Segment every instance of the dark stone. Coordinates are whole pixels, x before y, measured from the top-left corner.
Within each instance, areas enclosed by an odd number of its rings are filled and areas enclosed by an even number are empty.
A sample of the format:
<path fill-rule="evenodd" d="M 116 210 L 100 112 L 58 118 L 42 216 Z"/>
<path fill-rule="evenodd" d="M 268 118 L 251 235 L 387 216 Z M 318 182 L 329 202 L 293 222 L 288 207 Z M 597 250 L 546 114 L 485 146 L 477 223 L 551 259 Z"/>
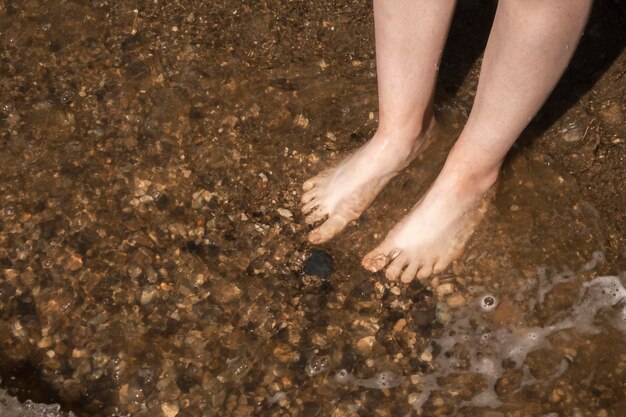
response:
<path fill-rule="evenodd" d="M 332 261 L 330 257 L 326 252 L 319 250 L 314 250 L 309 257 L 306 262 L 304 266 L 304 273 L 308 275 L 320 276 L 321 277 L 326 277 L 332 273 L 333 271 Z"/>
<path fill-rule="evenodd" d="M 432 325 L 436 317 L 434 308 L 422 308 L 415 311 L 413 316 L 415 324 L 422 330 Z"/>
<path fill-rule="evenodd" d="M 188 115 L 190 119 L 195 120 L 199 120 L 203 118 L 204 117 L 204 113 L 202 109 L 197 107 L 191 107 Z"/>

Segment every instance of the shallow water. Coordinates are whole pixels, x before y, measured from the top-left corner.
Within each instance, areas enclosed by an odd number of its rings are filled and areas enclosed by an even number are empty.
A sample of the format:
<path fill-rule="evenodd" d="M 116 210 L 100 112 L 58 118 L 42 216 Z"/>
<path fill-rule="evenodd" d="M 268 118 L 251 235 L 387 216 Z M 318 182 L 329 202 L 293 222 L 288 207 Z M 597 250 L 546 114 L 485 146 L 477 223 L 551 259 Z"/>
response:
<path fill-rule="evenodd" d="M 623 326 L 623 300 L 611 304 L 594 291 L 623 283 L 626 219 L 619 186 L 624 152 L 624 80 L 613 67 L 595 88 L 608 93 L 582 97 L 555 120 L 550 106 L 507 160 L 493 206 L 460 260 L 429 283 L 395 286 L 359 267 L 360 259 L 418 199 L 436 175 L 467 115 L 476 81 L 477 58 L 453 29 L 448 61 L 444 60 L 436 113 L 445 131 L 439 141 L 387 187 L 369 210 L 330 245 L 315 249 L 305 242 L 308 229 L 299 213 L 300 183 L 357 148 L 376 130 L 377 106 L 371 10 L 366 2 L 201 2 L 0 1 L 0 268 L 0 386 L 21 401 L 56 403 L 80 416 L 395 416 L 418 415 L 499 416 L 618 416 L 625 405 L 626 342 Z M 620 27 L 607 17 L 596 36 L 593 18 L 588 37 L 605 42 Z M 461 18 L 483 19 L 493 8 L 460 7 Z M 478 23 L 468 23 L 471 33 L 465 42 L 484 40 Z M 573 89 L 558 93 L 556 103 L 569 102 Z M 305 266 L 312 253 L 320 264 Z M 569 155 L 559 164 L 554 155 Z"/>

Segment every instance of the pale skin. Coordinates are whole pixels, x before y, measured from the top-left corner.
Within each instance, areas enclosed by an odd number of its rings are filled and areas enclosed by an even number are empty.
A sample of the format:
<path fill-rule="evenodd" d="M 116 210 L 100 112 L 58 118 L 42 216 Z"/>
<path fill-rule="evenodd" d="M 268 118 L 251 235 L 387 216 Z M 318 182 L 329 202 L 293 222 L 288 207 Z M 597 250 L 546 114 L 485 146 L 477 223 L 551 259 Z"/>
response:
<path fill-rule="evenodd" d="M 543 104 L 566 68 L 582 34 L 591 6 L 592 0 L 500 0 L 483 59 L 475 100 L 467 122 L 434 183 L 412 209 L 362 261 L 363 267 L 374 272 L 384 269 L 388 280 L 410 282 L 416 278 L 423 279 L 442 271 L 459 255 L 485 212 L 507 152 Z M 374 0 L 379 106 L 379 125 L 376 133 L 365 145 L 338 165 L 304 182 L 302 202 L 307 223 L 322 223 L 308 235 L 312 243 L 321 244 L 335 236 L 368 207 L 388 181 L 420 154 L 436 136 L 437 128 L 433 117 L 432 102 L 439 63 L 455 5 L 455 0 Z"/>

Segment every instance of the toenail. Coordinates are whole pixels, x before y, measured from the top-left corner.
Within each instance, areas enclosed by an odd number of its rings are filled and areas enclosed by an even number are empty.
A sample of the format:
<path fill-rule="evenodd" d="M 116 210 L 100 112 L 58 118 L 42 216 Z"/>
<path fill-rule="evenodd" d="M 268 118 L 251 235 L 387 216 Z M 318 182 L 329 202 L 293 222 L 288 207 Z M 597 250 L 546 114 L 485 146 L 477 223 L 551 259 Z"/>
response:
<path fill-rule="evenodd" d="M 311 232 L 309 235 L 309 241 L 313 243 L 319 243 L 319 242 L 321 239 L 319 232 Z"/>

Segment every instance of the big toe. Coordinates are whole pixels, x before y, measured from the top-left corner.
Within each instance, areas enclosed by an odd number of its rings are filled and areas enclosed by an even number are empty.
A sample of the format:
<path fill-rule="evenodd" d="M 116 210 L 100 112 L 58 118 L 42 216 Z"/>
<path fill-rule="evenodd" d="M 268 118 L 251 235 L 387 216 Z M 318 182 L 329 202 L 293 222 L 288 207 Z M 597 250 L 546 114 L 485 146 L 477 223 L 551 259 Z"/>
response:
<path fill-rule="evenodd" d="M 389 261 L 391 257 L 389 256 L 390 250 L 384 242 L 365 256 L 362 261 L 362 266 L 366 269 L 372 272 L 376 272 L 382 270 L 386 265 Z"/>
<path fill-rule="evenodd" d="M 337 214 L 333 214 L 321 225 L 316 229 L 311 232 L 308 237 L 309 241 L 314 244 L 319 244 L 323 243 L 327 241 L 346 227 L 350 220 L 342 215 Z"/>

